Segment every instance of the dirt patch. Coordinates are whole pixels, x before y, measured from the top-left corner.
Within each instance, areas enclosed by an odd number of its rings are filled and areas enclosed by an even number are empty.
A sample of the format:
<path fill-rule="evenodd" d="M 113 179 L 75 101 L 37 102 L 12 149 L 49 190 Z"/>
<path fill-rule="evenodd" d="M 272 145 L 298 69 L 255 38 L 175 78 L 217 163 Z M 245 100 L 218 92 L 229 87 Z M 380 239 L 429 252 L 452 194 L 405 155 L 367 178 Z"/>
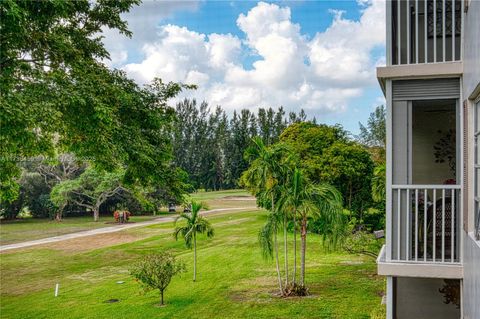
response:
<path fill-rule="evenodd" d="M 135 234 L 133 234 L 121 231 L 121 232 L 110 233 L 94 235 L 86 237 L 65 240 L 63 241 L 41 245 L 42 248 L 46 248 L 68 252 L 84 252 L 104 247 L 112 246 L 131 242 L 139 240 L 145 237 Z"/>
<path fill-rule="evenodd" d="M 256 198 L 252 196 L 243 195 L 239 196 L 226 196 L 220 199 L 222 200 L 226 200 L 241 201 L 255 201 L 256 199 Z"/>

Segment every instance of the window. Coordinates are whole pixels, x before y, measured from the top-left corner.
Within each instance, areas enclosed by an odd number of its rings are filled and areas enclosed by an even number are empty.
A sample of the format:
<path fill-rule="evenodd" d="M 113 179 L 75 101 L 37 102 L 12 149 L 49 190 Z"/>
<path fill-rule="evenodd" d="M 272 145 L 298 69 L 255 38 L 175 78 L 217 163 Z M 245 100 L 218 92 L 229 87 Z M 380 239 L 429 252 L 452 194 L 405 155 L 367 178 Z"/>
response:
<path fill-rule="evenodd" d="M 480 101 L 477 101 L 474 107 L 474 201 L 475 199 L 474 208 L 474 222 L 475 228 L 474 232 L 477 240 L 480 240 L 480 144 Z"/>

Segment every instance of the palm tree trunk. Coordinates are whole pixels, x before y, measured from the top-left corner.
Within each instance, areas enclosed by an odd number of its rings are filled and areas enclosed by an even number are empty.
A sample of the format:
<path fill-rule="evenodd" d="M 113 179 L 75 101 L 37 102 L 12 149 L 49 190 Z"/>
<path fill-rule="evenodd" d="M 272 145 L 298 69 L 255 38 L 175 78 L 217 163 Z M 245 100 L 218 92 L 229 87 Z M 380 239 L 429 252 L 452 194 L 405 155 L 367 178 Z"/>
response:
<path fill-rule="evenodd" d="M 293 279 L 293 285 L 297 284 L 296 283 L 296 279 L 297 263 L 297 242 L 296 237 L 297 233 L 296 220 L 296 210 L 295 208 L 293 216 L 294 232 L 294 243 L 293 248 L 294 260 Z"/>
<path fill-rule="evenodd" d="M 281 275 L 280 271 L 279 258 L 278 249 L 277 232 L 277 228 L 275 224 L 274 229 L 274 245 L 276 260 L 276 267 L 278 280 L 280 292 L 281 295 L 283 295 L 283 289 Z"/>
<path fill-rule="evenodd" d="M 274 246 L 276 262 L 276 267 L 278 280 L 280 292 L 281 295 L 283 295 L 283 289 L 281 275 L 280 271 L 279 258 L 278 249 L 277 230 L 277 225 L 275 222 L 274 227 Z M 273 214 L 274 212 L 274 198 L 272 193 L 271 199 L 271 203 L 272 207 L 271 206 L 272 212 Z"/>
<path fill-rule="evenodd" d="M 194 265 L 193 269 L 194 267 L 193 274 L 193 280 L 195 283 L 196 279 L 196 262 L 197 264 L 196 255 L 196 234 L 194 231 L 193 235 L 194 249 Z"/>
<path fill-rule="evenodd" d="M 287 231 L 287 215 L 285 211 L 284 216 L 284 230 L 283 228 L 284 234 L 284 253 L 285 273 L 285 277 L 286 275 L 285 282 L 285 286 L 289 285 L 288 284 L 289 273 L 288 262 L 288 249 L 287 242 L 288 244 Z"/>
<path fill-rule="evenodd" d="M 305 264 L 306 246 L 307 226 L 307 216 L 305 213 L 302 217 L 301 226 L 301 268 L 300 281 L 302 286 L 304 287 L 305 285 Z"/>

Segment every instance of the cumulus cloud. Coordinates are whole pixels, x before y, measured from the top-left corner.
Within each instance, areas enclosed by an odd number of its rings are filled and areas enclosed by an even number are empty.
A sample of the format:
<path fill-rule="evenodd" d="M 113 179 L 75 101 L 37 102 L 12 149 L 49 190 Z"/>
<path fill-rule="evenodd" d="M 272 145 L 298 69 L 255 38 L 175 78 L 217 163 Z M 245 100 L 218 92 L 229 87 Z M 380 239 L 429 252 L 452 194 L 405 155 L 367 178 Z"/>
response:
<path fill-rule="evenodd" d="M 375 85 L 374 67 L 383 61 L 372 57 L 373 50 L 385 44 L 385 6 L 382 0 L 359 0 L 361 15 L 359 20 L 346 19 L 342 11 L 332 11 L 332 22 L 328 28 L 310 38 L 301 33 L 301 25 L 292 22 L 290 7 L 260 2 L 245 14 L 240 14 L 236 22 L 244 36 L 239 37 L 229 34 L 202 34 L 184 27 L 169 24 L 157 26 L 155 39 L 145 43 L 141 48 L 144 59 L 138 62 L 124 65 L 123 69 L 139 83 L 145 83 L 158 76 L 166 81 L 176 81 L 199 85 L 199 90 L 184 94 L 229 109 L 285 106 L 288 110 L 304 108 L 313 112 L 342 112 L 350 101 L 361 96 L 365 89 Z M 242 57 L 245 51 L 257 54 L 259 58 L 249 69 L 243 65 Z"/>

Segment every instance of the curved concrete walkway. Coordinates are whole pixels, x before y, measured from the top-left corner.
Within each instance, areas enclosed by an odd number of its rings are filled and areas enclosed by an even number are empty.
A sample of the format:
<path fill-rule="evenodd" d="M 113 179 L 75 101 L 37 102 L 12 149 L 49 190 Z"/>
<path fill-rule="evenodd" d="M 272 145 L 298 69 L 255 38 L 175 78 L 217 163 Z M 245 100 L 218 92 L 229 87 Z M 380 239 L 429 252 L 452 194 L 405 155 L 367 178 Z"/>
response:
<path fill-rule="evenodd" d="M 0 246 L 0 252 L 15 249 L 25 248 L 38 245 L 45 244 L 83 237 L 101 234 L 116 232 L 132 228 L 141 227 L 157 224 L 165 223 L 174 221 L 176 216 L 169 216 L 165 217 L 161 217 L 147 221 L 128 224 L 123 224 L 107 227 L 100 228 L 72 233 L 58 236 L 50 237 L 29 241 Z M 201 212 L 201 215 L 208 215 L 226 211 L 239 210 L 247 210 L 256 209 L 256 207 L 237 207 L 235 208 L 223 208 L 210 210 Z"/>

